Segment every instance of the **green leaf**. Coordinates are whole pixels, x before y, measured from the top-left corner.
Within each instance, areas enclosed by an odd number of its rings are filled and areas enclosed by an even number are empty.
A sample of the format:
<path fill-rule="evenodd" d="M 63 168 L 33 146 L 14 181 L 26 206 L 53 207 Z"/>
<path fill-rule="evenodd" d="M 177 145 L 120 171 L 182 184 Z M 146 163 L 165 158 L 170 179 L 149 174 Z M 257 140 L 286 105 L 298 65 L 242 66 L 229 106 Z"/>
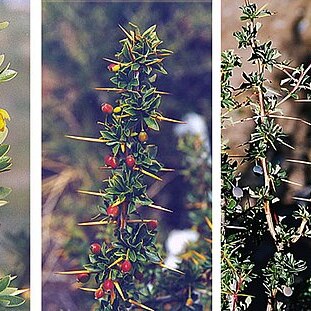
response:
<path fill-rule="evenodd" d="M 136 204 L 141 205 L 145 205 L 147 206 L 153 203 L 153 201 L 147 197 L 143 197 L 142 196 L 138 197 L 134 197 L 136 198 L 134 199 Z"/>
<path fill-rule="evenodd" d="M 2 145 L 0 145 L 0 157 L 4 156 L 10 149 L 10 145 L 4 144 Z"/>
<path fill-rule="evenodd" d="M 131 66 L 131 70 L 135 71 L 139 70 L 140 66 L 140 64 L 138 63 L 133 63 Z"/>
<path fill-rule="evenodd" d="M 113 141 L 117 139 L 117 135 L 116 137 L 115 133 L 108 131 L 100 131 L 100 133 L 104 139 L 110 140 Z"/>
<path fill-rule="evenodd" d="M 118 144 L 113 147 L 112 148 L 113 154 L 116 156 L 118 153 L 120 148 L 120 144 Z"/>
<path fill-rule="evenodd" d="M 11 287 L 7 287 L 4 291 L 1 292 L 0 296 L 3 295 L 17 295 L 19 292 L 18 288 Z"/>
<path fill-rule="evenodd" d="M 2 30 L 8 27 L 9 26 L 9 22 L 5 21 L 3 22 L 1 22 L 0 25 L 0 30 Z"/>
<path fill-rule="evenodd" d="M 6 70 L 0 74 L 0 83 L 6 82 L 12 80 L 17 74 L 17 72 L 13 70 L 9 69 Z"/>
<path fill-rule="evenodd" d="M 153 130 L 158 131 L 159 131 L 159 126 L 157 122 L 154 118 L 150 117 L 151 118 L 144 118 L 144 120 L 148 127 Z"/>
<path fill-rule="evenodd" d="M 161 262 L 161 258 L 159 256 L 156 251 L 153 251 L 145 250 L 145 253 L 147 257 L 148 257 L 150 261 L 155 262 Z"/>
<path fill-rule="evenodd" d="M 7 307 L 16 307 L 21 305 L 26 301 L 22 298 L 17 296 L 1 295 L 0 298 L 0 304 L 1 304 Z"/>
<path fill-rule="evenodd" d="M 0 293 L 4 291 L 9 285 L 11 280 L 11 278 L 9 275 L 4 277 L 0 280 Z"/>
<path fill-rule="evenodd" d="M 153 83 L 156 81 L 157 75 L 158 74 L 155 74 L 153 75 L 149 78 L 149 80 L 152 84 Z"/>
<path fill-rule="evenodd" d="M 147 231 L 147 228 L 145 224 L 142 224 L 137 231 L 133 238 L 133 244 L 135 244 L 143 240 L 143 239 L 146 235 Z"/>
<path fill-rule="evenodd" d="M 147 29 L 142 35 L 142 37 L 144 37 L 151 33 L 152 32 L 154 32 L 156 28 L 156 25 L 153 25 Z"/>
<path fill-rule="evenodd" d="M 10 188 L 4 187 L 0 187 L 0 199 L 4 199 L 6 197 L 10 194 L 12 190 Z"/>
<path fill-rule="evenodd" d="M 147 259 L 143 254 L 139 253 L 137 255 L 137 260 L 140 262 L 146 262 L 147 260 Z"/>
<path fill-rule="evenodd" d="M 143 96 L 143 98 L 144 100 L 151 95 L 156 91 L 156 88 L 149 88 L 145 93 Z"/>
<path fill-rule="evenodd" d="M 132 262 L 136 262 L 137 258 L 136 254 L 134 250 L 130 249 L 129 252 L 129 260 Z"/>
<path fill-rule="evenodd" d="M 151 159 L 155 159 L 157 155 L 158 151 L 158 147 L 155 145 L 148 145 L 146 148 L 147 151 L 149 156 Z"/>
<path fill-rule="evenodd" d="M 5 156 L 1 158 L 0 159 L 0 171 L 5 171 L 7 170 L 12 166 L 11 159 L 10 157 Z"/>

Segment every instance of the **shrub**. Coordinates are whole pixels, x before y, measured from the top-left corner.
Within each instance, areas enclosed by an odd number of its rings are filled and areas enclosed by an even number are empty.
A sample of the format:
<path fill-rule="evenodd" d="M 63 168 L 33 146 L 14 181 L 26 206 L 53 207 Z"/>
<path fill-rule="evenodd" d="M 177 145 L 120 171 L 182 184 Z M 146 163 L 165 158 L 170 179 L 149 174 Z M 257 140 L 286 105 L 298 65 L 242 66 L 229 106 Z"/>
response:
<path fill-rule="evenodd" d="M 308 73 L 311 67 L 299 66 L 294 68 L 289 62 L 280 60 L 281 55 L 271 41 L 261 42 L 258 37 L 262 25 L 258 21 L 273 14 L 264 7 L 259 9 L 256 4 L 246 1 L 242 8 L 241 21 L 245 23 L 240 30 L 233 34 L 237 40 L 239 49 L 248 49 L 251 56 L 246 60 L 241 59 L 232 49 L 222 52 L 222 78 L 221 82 L 222 90 L 221 98 L 222 108 L 222 129 L 246 122 L 254 122 L 254 127 L 248 141 L 231 151 L 223 136 L 222 157 L 222 303 L 222 310 L 243 310 L 255 308 L 270 310 L 289 310 L 299 281 L 296 277 L 307 268 L 306 262 L 294 255 L 294 248 L 298 241 L 310 238 L 310 195 L 306 198 L 294 197 L 299 205 L 283 214 L 281 208 L 284 203 L 280 194 L 280 187 L 285 184 L 297 184 L 287 178 L 287 173 L 275 155 L 283 148 L 292 148 L 282 126 L 276 121 L 284 119 L 310 125 L 307 121 L 284 115 L 281 105 L 290 100 L 310 101 L 311 96 L 310 89 L 311 78 Z M 237 87 L 232 84 L 232 78 L 237 68 L 243 68 L 244 62 L 248 62 L 255 69 L 251 72 L 242 72 L 243 83 Z M 268 72 L 280 71 L 285 77 L 279 84 L 279 90 L 273 89 L 269 86 Z M 251 117 L 233 121 L 233 115 L 242 111 Z M 252 176 L 242 168 L 246 167 L 252 170 Z M 238 152 L 241 147 L 246 147 L 243 152 Z M 302 161 L 292 160 L 298 163 Z"/>
<path fill-rule="evenodd" d="M 148 310 L 153 310 L 142 303 L 150 295 L 155 278 L 158 273 L 156 268 L 165 268 L 176 274 L 184 274 L 184 272 L 167 267 L 164 263 L 156 243 L 157 227 L 157 219 L 144 219 L 141 215 L 141 210 L 145 207 L 166 212 L 171 211 L 154 203 L 147 195 L 147 186 L 144 181 L 144 177 L 149 177 L 155 180 L 161 181 L 160 172 L 173 170 L 164 167 L 157 159 L 157 146 L 149 141 L 150 131 L 160 131 L 159 122 L 164 121 L 179 123 L 184 123 L 164 116 L 159 112 L 162 94 L 167 96 L 167 92 L 159 90 L 153 85 L 157 78 L 157 73 L 167 74 L 163 64 L 166 57 L 170 56 L 173 52 L 159 47 L 162 42 L 158 37 L 156 31 L 156 25 L 152 26 L 142 33 L 136 25 L 131 24 L 131 30 L 129 31 L 120 26 L 126 37 L 120 41 L 122 48 L 116 55 L 117 60 L 105 59 L 110 63 L 107 68 L 114 75 L 110 80 L 114 87 L 101 87 L 96 90 L 114 92 L 120 96 L 114 100 L 115 104 L 103 103 L 101 107 L 103 121 L 97 122 L 103 128 L 100 132 L 100 138 L 90 138 L 71 135 L 67 137 L 74 139 L 97 142 L 106 145 L 111 149 L 110 153 L 104 156 L 102 169 L 111 171 L 111 176 L 105 181 L 106 185 L 105 190 L 95 191 L 82 190 L 78 192 L 102 197 L 101 203 L 98 207 L 98 213 L 91 222 L 80 223 L 81 226 L 105 226 L 110 234 L 102 243 L 92 244 L 88 264 L 84 265 L 85 270 L 65 272 L 62 274 L 78 274 L 78 279 L 82 278 L 81 274 L 90 274 L 95 277 L 96 289 L 86 288 L 81 289 L 94 292 L 95 298 L 100 302 L 100 310 L 126 309 L 132 305 Z"/>

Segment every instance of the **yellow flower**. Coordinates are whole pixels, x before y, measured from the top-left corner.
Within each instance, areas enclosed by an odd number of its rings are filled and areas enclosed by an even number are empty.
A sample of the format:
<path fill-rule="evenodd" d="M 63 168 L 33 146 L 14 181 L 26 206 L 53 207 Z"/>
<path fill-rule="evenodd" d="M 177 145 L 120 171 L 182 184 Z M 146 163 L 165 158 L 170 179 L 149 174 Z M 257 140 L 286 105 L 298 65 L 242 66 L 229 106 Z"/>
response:
<path fill-rule="evenodd" d="M 0 132 L 3 132 L 5 130 L 6 126 L 6 121 L 4 120 L 10 120 L 10 116 L 6 110 L 2 109 L 0 109 Z"/>

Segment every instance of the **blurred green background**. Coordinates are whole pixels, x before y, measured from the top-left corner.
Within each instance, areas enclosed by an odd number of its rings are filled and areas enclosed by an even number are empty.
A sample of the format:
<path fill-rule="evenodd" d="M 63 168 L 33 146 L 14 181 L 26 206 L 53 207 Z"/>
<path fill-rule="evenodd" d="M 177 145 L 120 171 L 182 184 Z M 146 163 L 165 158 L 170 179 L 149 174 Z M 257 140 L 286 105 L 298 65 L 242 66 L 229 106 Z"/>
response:
<path fill-rule="evenodd" d="M 94 229 L 82 229 L 76 226 L 77 222 L 90 219 L 96 212 L 97 199 L 76 194 L 76 189 L 88 189 L 97 190 L 103 186 L 101 182 L 105 175 L 97 168 L 103 164 L 103 156 L 109 151 L 99 144 L 73 141 L 63 138 L 65 134 L 94 137 L 99 137 L 99 128 L 95 121 L 101 120 L 100 104 L 105 101 L 113 102 L 115 98 L 113 94 L 95 91 L 94 86 L 111 86 L 109 79 L 111 75 L 106 68 L 107 64 L 102 57 L 113 58 L 120 48 L 119 40 L 124 37 L 117 24 L 127 27 L 129 20 L 144 29 L 157 23 L 158 36 L 164 41 L 163 47 L 174 51 L 174 55 L 167 59 L 165 66 L 169 74 L 165 76 L 161 76 L 157 82 L 158 88 L 173 94 L 163 98 L 161 109 L 165 116 L 180 119 L 184 119 L 188 112 L 200 115 L 207 128 L 202 127 L 202 122 L 192 122 L 184 128 L 191 128 L 202 133 L 208 143 L 210 138 L 211 124 L 211 1 L 200 2 L 43 2 L 43 173 L 43 298 L 44 310 L 90 310 L 92 301 L 89 294 L 77 291 L 74 277 L 55 276 L 54 271 L 77 268 L 87 261 L 88 246 L 90 242 L 99 237 Z M 184 167 L 181 153 L 177 151 L 177 138 L 173 125 L 169 123 L 162 123 L 160 133 L 152 133 L 150 141 L 159 145 L 159 157 L 166 167 L 176 167 L 176 173 L 163 174 L 163 183 L 155 182 L 150 183 L 149 194 L 157 203 L 175 211 L 173 217 L 156 213 L 152 217 L 161 218 L 160 239 L 163 243 L 171 229 L 192 227 L 185 211 L 187 190 L 189 186 L 179 173 Z"/>
<path fill-rule="evenodd" d="M 30 104 L 29 77 L 30 73 L 29 64 L 30 39 L 29 28 L 29 1 L 12 1 L 0 1 L 1 21 L 10 21 L 9 27 L 0 32 L 1 48 L 0 53 L 5 55 L 5 65 L 10 61 L 12 69 L 15 69 L 18 73 L 17 77 L 8 83 L 1 84 L 1 102 L 0 107 L 6 109 L 11 116 L 11 120 L 8 124 L 9 132 L 6 142 L 12 146 L 9 154 L 12 158 L 13 164 L 11 171 L 1 174 L 1 186 L 12 187 L 12 192 L 8 198 L 9 204 L 0 208 L 0 275 L 10 274 L 19 276 L 12 285 L 22 288 L 29 288 L 29 259 L 30 255 L 29 244 L 29 195 L 30 191 L 29 176 L 29 157 L 30 151 L 29 116 Z M 21 310 L 29 310 L 29 301 L 18 309 Z"/>

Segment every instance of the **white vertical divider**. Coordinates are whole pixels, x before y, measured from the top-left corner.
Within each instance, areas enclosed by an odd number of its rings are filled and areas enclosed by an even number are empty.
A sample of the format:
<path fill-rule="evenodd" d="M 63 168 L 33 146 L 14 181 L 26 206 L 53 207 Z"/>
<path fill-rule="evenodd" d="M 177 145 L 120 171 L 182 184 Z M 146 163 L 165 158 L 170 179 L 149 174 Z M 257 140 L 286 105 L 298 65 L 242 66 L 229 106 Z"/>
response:
<path fill-rule="evenodd" d="M 212 286 L 212 310 L 219 311 L 221 310 L 221 259 L 221 244 L 220 240 L 221 236 L 220 232 L 221 222 L 221 206 L 220 202 L 221 192 L 221 123 L 221 113 L 220 94 L 221 90 L 220 85 L 221 75 L 220 71 L 221 55 L 221 0 L 213 0 L 212 3 L 212 88 L 213 92 L 212 97 L 212 121 L 213 125 L 212 140 L 212 198 L 213 213 L 212 215 L 213 223 L 213 229 L 212 266 L 212 278 L 213 282 Z"/>
<path fill-rule="evenodd" d="M 30 296 L 30 311 L 41 311 L 41 299 L 42 295 L 41 288 L 41 240 L 42 242 L 41 233 L 41 134 L 42 130 L 41 123 L 41 57 L 42 53 L 41 44 L 41 31 L 42 27 L 41 12 L 41 0 L 30 0 L 30 87 L 30 133 L 31 137 L 30 142 L 30 184 L 31 186 L 30 193 L 30 258 L 31 262 L 30 267 L 30 285 L 31 289 Z"/>

